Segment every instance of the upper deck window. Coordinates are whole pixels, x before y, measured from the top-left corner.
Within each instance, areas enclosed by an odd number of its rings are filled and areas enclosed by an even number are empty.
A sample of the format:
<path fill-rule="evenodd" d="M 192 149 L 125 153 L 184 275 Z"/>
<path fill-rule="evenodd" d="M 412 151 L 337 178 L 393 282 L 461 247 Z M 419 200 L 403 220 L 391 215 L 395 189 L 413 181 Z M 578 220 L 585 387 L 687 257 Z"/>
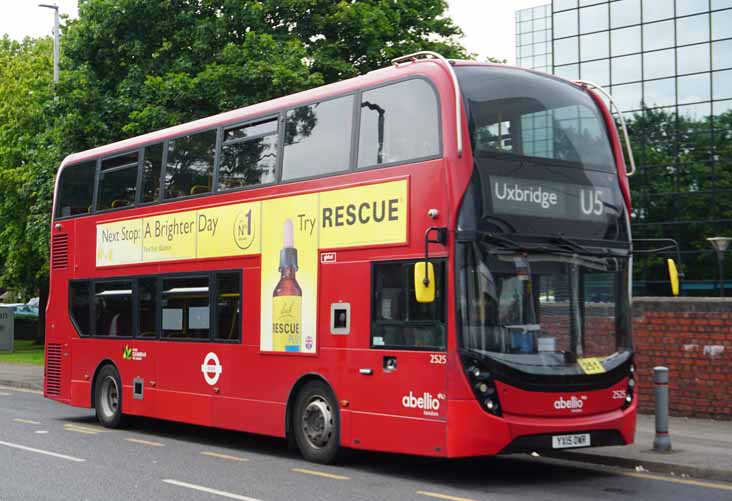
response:
<path fill-rule="evenodd" d="M 353 110 L 353 95 L 346 96 L 296 108 L 287 112 L 286 121 L 284 157 L 282 180 L 290 180 L 316 176 L 348 170 L 349 164 Z"/>
<path fill-rule="evenodd" d="M 101 161 L 101 166 L 97 199 L 97 210 L 119 208 L 130 205 L 135 204 L 138 168 L 138 152 L 134 152 Z"/>
<path fill-rule="evenodd" d="M 219 169 L 218 186 L 219 190 L 233 189 L 245 186 L 271 183 L 276 181 L 276 173 L 278 142 L 278 118 L 274 118 L 231 128 L 224 130 L 224 135 Z"/>
<path fill-rule="evenodd" d="M 160 192 L 163 149 L 163 143 L 160 143 L 148 146 L 144 149 L 144 159 L 142 169 L 142 192 L 140 201 L 144 203 L 158 201 L 160 198 Z"/>
<path fill-rule="evenodd" d="M 438 155 L 440 150 L 439 116 L 437 100 L 434 91 L 428 83 L 421 79 L 412 79 L 372 90 L 363 93 L 361 101 L 358 164 L 359 168 L 427 158 Z"/>
<path fill-rule="evenodd" d="M 168 144 L 168 154 L 165 173 L 164 194 L 165 199 L 170 199 L 212 192 L 214 156 L 215 158 L 216 130 L 207 131 L 170 140 Z"/>
<path fill-rule="evenodd" d="M 90 161 L 64 167 L 59 183 L 57 209 L 55 217 L 64 217 L 87 214 L 91 212 L 96 166 L 96 160 Z"/>
<path fill-rule="evenodd" d="M 504 158 L 515 158 L 528 157 L 548 160 L 557 165 L 609 172 L 615 172 L 615 165 L 606 125 L 593 99 L 584 91 L 566 82 L 527 71 L 500 67 L 476 66 L 464 66 L 456 68 L 468 110 L 468 118 L 474 155 L 479 158 L 500 155 Z"/>

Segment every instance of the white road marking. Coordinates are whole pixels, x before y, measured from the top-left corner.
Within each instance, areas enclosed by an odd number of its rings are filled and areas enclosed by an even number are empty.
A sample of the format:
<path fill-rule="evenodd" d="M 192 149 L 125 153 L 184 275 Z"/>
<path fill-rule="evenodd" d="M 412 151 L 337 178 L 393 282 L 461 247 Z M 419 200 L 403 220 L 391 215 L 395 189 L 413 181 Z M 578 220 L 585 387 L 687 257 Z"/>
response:
<path fill-rule="evenodd" d="M 125 440 L 131 442 L 146 445 L 160 447 L 164 446 L 164 444 L 162 443 L 144 440 L 140 439 L 132 438 L 125 438 Z"/>
<path fill-rule="evenodd" d="M 84 462 L 85 459 L 78 458 L 71 456 L 35 448 L 30 447 L 18 444 L 8 442 L 0 441 L 0 445 L 27 451 L 41 454 L 49 456 L 72 461 L 77 462 Z"/>
<path fill-rule="evenodd" d="M 82 425 L 71 423 L 66 423 L 63 427 L 69 430 L 86 432 L 95 434 L 110 431 L 101 427 Z"/>
<path fill-rule="evenodd" d="M 418 494 L 425 496 L 448 500 L 453 501 L 475 501 L 474 499 L 454 496 L 443 494 L 426 491 L 417 491 L 417 495 Z"/>
<path fill-rule="evenodd" d="M 82 429 L 78 429 L 74 427 L 68 426 L 64 426 L 65 431 L 70 431 L 78 433 L 91 435 L 95 435 L 98 433 L 95 431 L 87 431 Z"/>
<path fill-rule="evenodd" d="M 249 461 L 248 459 L 236 456 L 207 451 L 203 451 L 199 454 L 203 455 L 223 459 L 234 461 L 244 462 Z"/>
<path fill-rule="evenodd" d="M 13 421 L 16 422 L 20 423 L 36 425 L 40 425 L 42 423 L 33 420 L 22 418 L 14 418 Z"/>
<path fill-rule="evenodd" d="M 295 472 L 317 476 L 339 480 L 350 480 L 350 477 L 323 472 L 319 471 L 300 468 L 293 468 L 292 471 Z"/>
<path fill-rule="evenodd" d="M 12 396 L 12 393 L 4 392 L 0 392 L 0 396 Z"/>
<path fill-rule="evenodd" d="M 48 434 L 48 431 L 46 430 L 38 430 L 34 432 L 37 434 Z"/>
<path fill-rule="evenodd" d="M 171 479 L 162 479 L 162 482 L 203 492 L 241 501 L 262 501 L 257 499 L 244 496 L 199 485 L 179 481 Z"/>

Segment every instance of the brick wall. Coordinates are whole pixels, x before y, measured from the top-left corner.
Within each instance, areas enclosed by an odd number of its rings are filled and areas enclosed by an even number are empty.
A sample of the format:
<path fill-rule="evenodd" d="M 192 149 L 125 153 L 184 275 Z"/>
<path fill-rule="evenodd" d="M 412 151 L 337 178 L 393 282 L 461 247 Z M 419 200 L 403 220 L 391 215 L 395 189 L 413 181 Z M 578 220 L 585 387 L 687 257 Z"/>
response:
<path fill-rule="evenodd" d="M 652 375 L 652 367 L 660 365 L 668 367 L 670 371 L 670 407 L 671 415 L 732 420 L 732 299 L 706 298 L 665 298 L 634 298 L 633 309 L 634 314 L 633 327 L 640 411 L 652 413 L 654 406 Z"/>

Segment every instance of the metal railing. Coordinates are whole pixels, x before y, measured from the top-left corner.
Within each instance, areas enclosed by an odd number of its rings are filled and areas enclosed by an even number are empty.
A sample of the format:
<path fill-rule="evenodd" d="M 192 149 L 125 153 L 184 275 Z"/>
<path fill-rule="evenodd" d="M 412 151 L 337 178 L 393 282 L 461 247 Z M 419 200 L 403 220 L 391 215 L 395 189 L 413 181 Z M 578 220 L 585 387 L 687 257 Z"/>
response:
<path fill-rule="evenodd" d="M 626 175 L 629 177 L 633 176 L 636 172 L 636 166 L 630 142 L 626 124 L 623 114 L 611 95 L 601 85 L 591 82 L 583 80 L 574 80 L 576 84 L 585 86 L 589 88 L 597 90 L 609 100 L 611 107 L 615 109 L 618 115 L 630 165 L 630 171 L 626 171 Z"/>

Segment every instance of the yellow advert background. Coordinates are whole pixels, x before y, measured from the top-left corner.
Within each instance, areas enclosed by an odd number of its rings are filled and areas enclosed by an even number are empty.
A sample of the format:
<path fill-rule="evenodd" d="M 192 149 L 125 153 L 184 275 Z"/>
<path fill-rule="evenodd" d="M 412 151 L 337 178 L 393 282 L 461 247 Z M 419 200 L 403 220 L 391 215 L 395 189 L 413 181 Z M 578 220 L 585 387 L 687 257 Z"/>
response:
<path fill-rule="evenodd" d="M 255 254 L 260 254 L 261 201 L 217 207 L 101 224 L 97 225 L 96 256 L 97 267 L 148 262 Z M 137 234 L 131 233 L 132 228 L 137 230 Z"/>

